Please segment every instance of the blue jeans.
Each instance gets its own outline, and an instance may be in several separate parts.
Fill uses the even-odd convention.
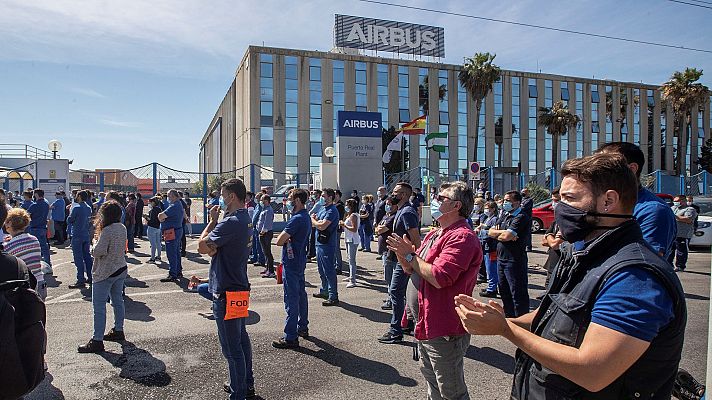
[[[356,282],[357,265],[356,260],[356,256],[358,248],[358,243],[349,242],[345,244],[347,249],[347,254],[349,258],[349,276],[351,284]]]
[[[334,300],[338,299],[337,282],[335,265],[334,260],[334,248],[331,246],[316,245],[316,253],[318,269],[321,280],[320,294],[328,294],[329,300]]]
[[[161,255],[161,232],[159,228],[155,228],[148,226],[147,229],[147,235],[150,243],[151,253],[151,258],[156,259],[160,259]]]
[[[262,250],[259,238],[259,233],[255,228],[252,235],[252,247],[251,260],[256,261],[260,263],[265,264],[265,257]]]
[[[218,330],[218,335],[223,355],[227,359],[230,381],[230,385],[231,393],[228,399],[241,400],[245,399],[246,389],[254,386],[254,381],[252,365],[252,350],[250,340],[246,329],[245,318],[240,318],[224,320],[226,309],[226,300],[223,295],[222,298],[213,300],[213,312]]]
[[[127,242],[128,240],[127,246],[129,251],[133,251],[135,247],[134,237],[135,225],[136,224],[128,224],[126,225],[127,235]]]
[[[182,228],[175,228],[175,240],[166,241],[166,251],[169,264],[169,276],[176,277],[182,273],[181,256],[180,252],[182,232]]]
[[[498,261],[499,287],[499,293],[502,299],[502,302],[506,317],[516,317],[529,313],[528,275],[528,270],[527,262],[519,263],[512,261]]]
[[[111,299],[111,303],[114,313],[114,330],[123,332],[125,312],[123,294],[124,284],[127,274],[126,270],[117,277],[111,277],[101,281],[92,283],[92,299],[94,318],[94,326],[93,339],[97,341],[103,341],[106,325],[106,306],[107,298]]]
[[[388,260],[387,258],[388,252],[385,252],[382,259],[383,260],[384,278],[385,282],[389,287],[392,280],[393,272],[397,262]],[[390,303],[390,295],[387,298],[389,305]]]
[[[337,232],[337,242],[335,252],[335,263],[336,271],[338,272],[342,272],[343,268],[343,263],[341,250],[340,246],[341,240],[341,232]]]
[[[51,266],[49,247],[46,235],[47,235],[47,231],[46,227],[44,228],[30,228],[29,233],[37,238],[39,242],[40,246],[41,253],[41,257],[47,264]]]
[[[498,282],[499,284],[498,265],[497,260],[490,260],[490,254],[484,253],[484,259],[487,276],[487,282],[488,284],[486,290],[490,292],[497,292]]]
[[[89,239],[73,237],[71,241],[71,246],[75,265],[77,269],[77,283],[84,283],[93,279],[91,275],[93,266],[93,260],[91,256]],[[86,281],[84,276],[86,273]]]
[[[285,310],[287,315],[284,329],[285,339],[290,341],[297,340],[298,336],[298,331],[304,331],[308,329],[308,305],[307,294],[305,288],[305,276],[304,271],[306,263],[303,265],[285,265],[282,272],[284,289],[284,296]]]
[[[370,229],[366,227],[369,222],[362,222],[359,226],[358,231],[361,242],[361,248],[367,251],[371,252],[371,241],[373,237],[372,233],[368,233]]]
[[[405,295],[409,279],[409,275],[406,274],[400,264],[396,263],[394,268],[389,290],[389,295],[392,306],[392,314],[390,326],[390,333],[397,336],[403,334],[402,329],[401,322],[405,308]]]
[[[209,285],[208,283],[202,283],[197,286],[197,293],[201,296],[210,301],[214,300],[213,294],[208,291]]]

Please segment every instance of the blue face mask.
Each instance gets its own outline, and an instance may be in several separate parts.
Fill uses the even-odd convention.
[[[294,203],[292,201],[288,201],[286,204],[286,206],[287,210],[291,213],[293,211],[294,207]]]
[[[322,197],[321,196],[317,202],[317,204],[322,205],[322,206],[325,205],[325,199]]]
[[[220,196],[219,201],[219,206],[223,211],[227,210],[227,205],[224,200],[223,196]]]
[[[392,206],[390,205],[385,205],[385,209],[386,213],[390,213],[392,210]]]
[[[349,213],[351,212],[351,208],[348,206],[346,206],[345,209],[346,212]]]
[[[442,212],[440,210],[440,204],[437,200],[433,200],[431,203],[430,207],[431,211],[431,215],[434,220],[437,220],[442,216]]]
[[[507,212],[511,212],[513,210],[513,206],[511,202],[507,201],[505,201],[502,206],[503,210]]]

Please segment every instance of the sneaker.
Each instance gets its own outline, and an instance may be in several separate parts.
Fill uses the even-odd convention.
[[[248,387],[245,393],[245,398],[248,399],[254,398],[256,396],[255,389],[254,387]],[[224,392],[228,393],[229,395],[231,392],[229,382],[224,382],[223,387]]]
[[[312,296],[316,298],[328,299],[328,296],[329,295],[318,292],[320,293],[313,293]]]
[[[272,344],[273,347],[279,349],[290,349],[299,348],[299,343],[298,339],[292,340],[294,341],[287,340],[283,337],[273,341]]]
[[[376,260],[382,260],[382,256],[380,255],[376,257]]]
[[[403,337],[402,333],[401,335],[395,335],[390,332],[387,332],[377,340],[381,343],[388,344],[394,344],[402,342]]]
[[[155,262],[158,263],[162,263],[162,261],[160,257],[159,257],[155,259]]]
[[[673,395],[679,399],[686,400],[699,400],[705,392],[705,386],[700,383],[690,374],[685,369],[679,368],[673,387]]]
[[[269,273],[269,269],[266,268],[260,272],[260,275],[264,275],[268,273]]]
[[[104,346],[103,341],[98,341],[91,339],[90,339],[88,343],[84,345],[78,347],[78,352],[81,353],[99,353],[104,351]]]
[[[155,259],[153,258],[148,258],[150,259],[146,262],[150,263],[154,263],[155,261]]]
[[[491,291],[484,289],[479,292],[480,297],[495,298],[498,296],[498,292],[496,291]]]
[[[269,272],[263,275],[262,274],[262,278],[271,278],[275,279],[276,277],[276,276],[275,272]]]
[[[384,310],[392,310],[392,303],[389,301],[385,302],[381,305],[381,309]]]
[[[298,330],[298,336],[304,338],[309,338],[309,330],[307,329],[303,330]]]
[[[322,306],[328,307],[333,306],[338,306],[339,304],[339,300],[337,299],[328,299],[322,302]]]
[[[160,282],[174,282],[178,279],[177,278],[170,275],[165,278],[160,279]]]
[[[125,340],[125,336],[123,331],[117,331],[112,328],[108,334],[104,335],[103,339],[105,340],[103,341],[112,341],[116,342],[123,341]]]
[[[82,282],[75,282],[77,283],[68,286],[69,289],[81,289],[86,287],[86,284]]]
[[[353,282],[349,282],[346,286],[346,288],[352,288],[356,287],[356,284]]]

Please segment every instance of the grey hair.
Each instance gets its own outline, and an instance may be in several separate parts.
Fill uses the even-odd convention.
[[[453,196],[452,200],[461,202],[462,206],[459,210],[459,215],[464,218],[468,218],[472,212],[474,207],[474,191],[467,184],[461,181],[456,181],[452,182],[445,182],[440,185],[440,190],[449,190]]]

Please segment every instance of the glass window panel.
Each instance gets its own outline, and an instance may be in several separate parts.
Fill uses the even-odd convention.
[[[344,82],[344,69],[340,68],[334,68],[333,73],[333,81],[336,82]]]
[[[290,64],[286,64],[285,67],[285,78],[288,80],[296,80],[298,79],[297,70],[297,65]]]
[[[388,84],[388,73],[386,72],[378,72],[378,78],[377,76],[379,86],[387,86]]]
[[[269,156],[273,156],[274,154],[274,150],[273,141],[271,140],[261,140],[261,154],[264,155]]]
[[[273,60],[273,56],[270,54],[266,54],[262,53],[264,54],[260,54],[260,61],[262,62],[266,62],[271,63]]]
[[[274,139],[273,134],[273,128],[269,127],[261,127],[260,132],[260,139],[263,140],[272,140]]]
[[[297,142],[295,141],[287,141],[286,144],[286,153],[288,156],[291,155],[297,155]],[[295,137],[296,139],[296,134]]]
[[[529,85],[529,96],[530,98],[534,98],[538,97],[538,94],[536,85]]]
[[[561,91],[561,99],[565,101],[569,101],[569,93],[568,88],[562,88]]]
[[[310,91],[310,103],[313,104],[321,104],[321,91]]]
[[[343,92],[335,92],[333,95],[333,103],[336,105],[343,105],[345,101],[345,96]]]
[[[298,101],[298,91],[296,90],[291,90],[291,89],[285,91],[285,100],[286,102],[297,103]]]
[[[362,112],[366,112],[368,111],[366,106],[356,106],[355,109],[355,111]]]
[[[314,157],[321,157],[322,153],[322,143],[320,142],[310,142],[310,155]]]
[[[273,65],[274,64],[270,63],[261,62],[260,65],[260,76],[263,77],[268,78],[272,78],[273,76]]]
[[[599,93],[598,91],[592,91],[591,94],[591,101],[594,103],[598,103],[600,102],[600,98]]]
[[[320,118],[314,118],[310,119],[310,127],[313,128],[321,128],[322,126],[322,119]]]
[[[398,77],[398,86],[401,88],[408,88],[408,74],[399,74]]]
[[[273,89],[271,88],[264,88],[264,87],[260,89],[260,100],[265,101],[272,101],[273,99]]]
[[[358,84],[366,84],[366,71],[364,70],[356,70],[356,81],[354,81]]]
[[[308,60],[310,61],[309,62],[310,66],[319,67],[321,66],[321,59],[316,58],[312,58]]]
[[[312,66],[309,68],[310,80],[313,81],[320,81],[321,79],[321,68],[317,66]]]
[[[447,112],[440,111],[439,114],[439,123],[442,125],[448,125],[450,124],[449,117],[449,113]]]
[[[273,126],[273,118],[270,114],[270,116],[264,116],[264,115],[260,117],[260,125],[264,127],[269,127]]]
[[[289,79],[285,81],[285,88],[288,90],[292,90],[297,91],[298,89],[298,81],[295,79]]]
[[[399,109],[399,122],[402,123],[409,122],[411,121],[410,116],[409,110],[407,109]]]
[[[260,104],[260,110],[261,110],[260,114],[264,116],[272,116],[273,114],[273,103],[270,101],[262,101]]]
[[[271,77],[263,77],[261,78],[260,79],[260,87],[263,88],[273,88],[273,78]]]
[[[286,116],[289,117],[297,117],[298,115],[298,108],[297,103],[293,103],[289,102],[290,103],[286,103]]]
[[[310,139],[310,141],[319,141],[319,143],[322,139],[322,134],[321,129],[317,129],[319,128],[315,129],[310,129],[309,133]]]
[[[600,132],[600,128],[599,123],[598,121],[592,121],[592,133],[598,133]]]

